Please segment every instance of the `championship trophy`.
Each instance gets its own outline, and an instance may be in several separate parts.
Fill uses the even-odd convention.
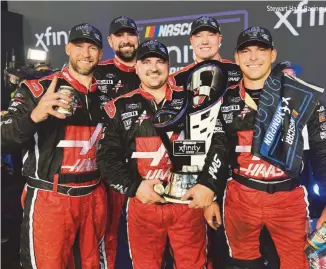
[[[227,71],[223,68],[223,63],[213,60],[207,60],[196,65],[189,70],[189,75],[184,87],[184,98],[183,107],[177,111],[169,109],[162,108],[156,112],[153,121],[155,127],[167,151],[172,164],[171,174],[166,187],[162,184],[155,184],[154,190],[161,195],[169,202],[178,203],[190,203],[190,200],[185,201],[181,201],[182,196],[192,187],[198,183],[197,179],[201,172],[205,162],[206,155],[209,149],[221,103],[221,98],[226,89],[227,81]],[[180,126],[180,123],[183,127],[185,140],[176,140],[171,142],[166,133],[173,130],[176,126]]]

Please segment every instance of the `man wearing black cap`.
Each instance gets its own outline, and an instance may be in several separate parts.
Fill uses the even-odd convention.
[[[97,163],[103,178],[108,185],[121,193],[130,197],[128,201],[127,223],[130,252],[134,269],[152,268],[160,269],[168,237],[172,249],[177,268],[185,269],[194,268],[204,268],[206,257],[206,228],[202,209],[191,209],[185,204],[166,204],[164,199],[154,191],[154,185],[169,180],[171,164],[161,138],[157,133],[152,121],[155,112],[163,107],[168,107],[174,111],[181,110],[185,101],[184,91],[178,91],[172,86],[167,83],[169,68],[169,56],[166,46],[155,40],[148,40],[139,45],[136,57],[136,71],[141,81],[140,87],[136,90],[116,98],[105,105],[105,110],[108,116],[106,125],[100,143],[100,148],[97,154]],[[180,123],[170,135],[172,140],[178,139],[183,132]]]
[[[190,64],[189,65],[170,75],[169,79],[169,83],[182,87],[185,83],[189,75],[188,70],[196,64],[201,62],[205,60],[217,60],[223,63],[225,63],[225,67],[228,71],[228,86],[232,85],[237,84],[241,77],[241,73],[239,67],[231,61],[226,59],[222,59],[219,53],[219,49],[221,45],[222,36],[219,24],[215,18],[204,16],[197,18],[191,25],[190,41],[196,58],[194,63]]]
[[[107,39],[110,46],[113,50],[115,54],[115,58],[100,62],[98,67],[95,71],[95,76],[99,85],[99,91],[102,92],[100,97],[103,104],[112,99],[120,95],[125,94],[139,87],[140,81],[135,72],[135,65],[136,61],[135,56],[139,41],[137,26],[135,22],[132,19],[125,16],[121,16],[112,20],[109,29],[109,35]],[[107,264],[110,269],[114,269],[118,242],[118,232],[122,210],[125,203],[125,196],[109,188],[108,189],[108,221],[107,232],[105,237],[106,255]]]
[[[135,58],[136,52],[139,42],[137,26],[133,20],[125,16],[121,16],[111,21],[109,29],[109,35],[107,39],[110,46],[113,50],[115,54],[114,59],[104,61],[99,63],[98,67],[95,71],[95,75],[98,81],[99,89],[103,94],[103,100],[104,102],[123,94],[127,93],[139,87],[140,82],[137,75],[135,73]]]
[[[169,83],[176,85],[182,89],[189,75],[189,70],[198,63],[207,60],[217,60],[223,63],[228,72],[228,86],[237,84],[241,78],[241,72],[238,66],[229,60],[221,58],[219,51],[222,40],[222,35],[220,26],[216,19],[211,17],[203,16],[196,19],[191,25],[190,40],[196,59],[194,63],[192,63],[169,76]],[[213,255],[215,245],[223,240],[219,239],[217,240],[213,239],[215,236],[212,230],[208,230],[209,245],[208,252],[208,269],[213,268],[213,263],[215,263],[216,255]],[[223,233],[219,233],[218,236],[224,237]]]
[[[252,269],[263,268],[262,260],[259,248],[259,237],[263,224],[267,227],[274,241],[280,260],[280,269],[286,269],[290,268],[305,269],[309,268],[304,251],[306,240],[308,207],[305,187],[300,185],[299,177],[301,169],[304,139],[300,128],[307,125],[314,176],[324,191],[321,196],[325,198],[326,188],[325,152],[326,142],[321,135],[323,120],[319,116],[320,107],[318,99],[323,89],[286,75],[280,71],[271,73],[271,67],[276,58],[277,54],[271,34],[267,29],[253,25],[239,35],[235,55],[236,61],[239,65],[243,74],[243,78],[237,86],[229,88],[224,96],[219,116],[219,129],[213,142],[221,145],[215,153],[216,160],[221,164],[219,169],[226,168],[230,163],[232,170],[232,177],[228,180],[224,198],[224,223],[231,259],[229,268],[247,268]],[[219,215],[219,207],[214,203],[204,211],[209,221],[215,215]],[[219,177],[220,172],[211,170],[215,173],[206,173],[210,177],[216,179],[216,189],[223,185],[223,178]],[[308,104],[301,96],[303,92],[308,92],[312,99],[306,109],[301,109],[303,103]],[[273,144],[272,157],[266,153],[266,147]],[[326,220],[326,208],[318,223],[320,224]],[[283,162],[291,161],[291,166],[284,166]],[[283,125],[278,129],[276,121]],[[290,153],[294,156],[290,161],[288,157]],[[277,139],[269,140],[274,135]],[[306,119],[305,123],[300,119]]]
[[[107,212],[106,191],[96,166],[95,154],[97,149],[97,143],[103,126],[101,122],[102,116],[96,82],[93,73],[102,55],[102,37],[99,30],[86,22],[71,28],[69,42],[66,46],[66,52],[69,57],[69,65],[60,72],[40,79],[23,81],[16,93],[5,116],[1,118],[2,151],[11,151],[22,148],[24,153],[22,174],[26,179],[26,184],[22,197],[22,204],[24,208],[24,214],[21,233],[21,263],[24,269],[48,268],[55,269],[62,269],[67,267],[75,240],[77,238],[80,257],[74,264],[87,269],[99,268],[100,258],[99,247],[104,238]]]

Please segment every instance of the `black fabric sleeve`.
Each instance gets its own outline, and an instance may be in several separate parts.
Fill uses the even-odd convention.
[[[27,87],[23,86],[17,89],[15,95],[9,104],[8,113],[2,116],[1,117],[1,147],[3,152],[12,152],[16,150],[21,147],[25,143],[31,139],[36,132],[38,128],[38,124],[32,121],[31,117],[31,113],[37,104],[36,99],[32,95],[30,91]]]
[[[126,152],[125,145],[123,145],[122,134],[122,122],[116,117],[112,119],[107,117],[107,121],[103,129],[102,137],[100,141],[99,148],[97,152],[97,165],[100,171],[102,178],[107,185],[111,187],[117,191],[130,197],[134,196],[141,182],[141,178],[134,170],[130,168],[126,160]]]
[[[205,160],[205,164],[203,168],[202,172],[199,177],[199,183],[209,188],[215,192],[218,201],[221,201],[223,197],[227,179],[228,179],[230,173],[229,170],[229,144],[223,125],[222,113],[219,113],[211,143],[210,147]]]

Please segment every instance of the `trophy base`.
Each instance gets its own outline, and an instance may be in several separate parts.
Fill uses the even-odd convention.
[[[178,198],[175,198],[167,196],[163,196],[163,197],[167,202],[181,204],[190,204],[192,200],[182,200]]]
[[[192,202],[192,198],[191,200],[183,200],[176,198],[165,196],[162,197],[166,200],[166,201],[170,203],[185,204],[189,204]],[[217,200],[216,199],[216,196],[214,196],[213,201]]]

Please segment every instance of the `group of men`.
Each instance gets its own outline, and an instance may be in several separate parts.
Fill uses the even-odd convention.
[[[280,258],[281,269],[308,269],[308,264],[304,252],[308,216],[305,190],[297,179],[290,176],[278,166],[252,154],[251,148],[260,96],[264,94],[265,82],[271,79],[272,67],[277,55],[270,31],[261,27],[251,27],[240,33],[235,51],[236,64],[221,58],[219,52],[222,36],[218,22],[214,18],[200,17],[192,23],[190,41],[196,57],[195,62],[173,74],[169,74],[169,55],[167,46],[153,39],[139,44],[138,27],[132,19],[123,16],[112,20],[107,41],[115,53],[114,59],[101,62],[103,44],[101,32],[90,24],[80,24],[71,29],[66,51],[70,63],[59,73],[39,79],[22,82],[1,122],[2,151],[23,150],[23,174],[26,178],[26,184],[22,197],[24,212],[21,236],[21,263],[24,269],[114,268],[119,223],[122,210],[127,200],[127,232],[132,263],[135,269],[161,268],[168,238],[170,252],[177,268],[200,268],[212,267],[211,254],[207,257],[207,236],[206,221],[214,230],[224,224],[230,256],[229,268],[264,268],[259,249],[259,235],[264,225],[268,228]],[[190,204],[167,203],[154,189],[154,185],[169,180],[170,161],[161,139],[153,125],[153,116],[160,108],[171,107],[177,111],[181,104],[173,100],[182,100],[183,88],[192,67],[206,60],[215,60],[221,63],[229,77],[209,151],[197,184],[186,193],[183,199],[192,199]],[[322,198],[326,193],[326,140],[322,135],[326,122],[324,108],[316,101],[307,122],[315,178],[319,181]],[[178,139],[183,131],[183,124],[175,128],[170,140]],[[146,175],[158,169],[164,171],[152,179],[146,181]],[[57,90],[68,86],[74,88],[72,96]],[[316,225],[320,226],[326,220],[326,207]],[[154,161],[154,155],[144,155],[160,151],[160,159]],[[66,115],[59,111],[72,111]]]

